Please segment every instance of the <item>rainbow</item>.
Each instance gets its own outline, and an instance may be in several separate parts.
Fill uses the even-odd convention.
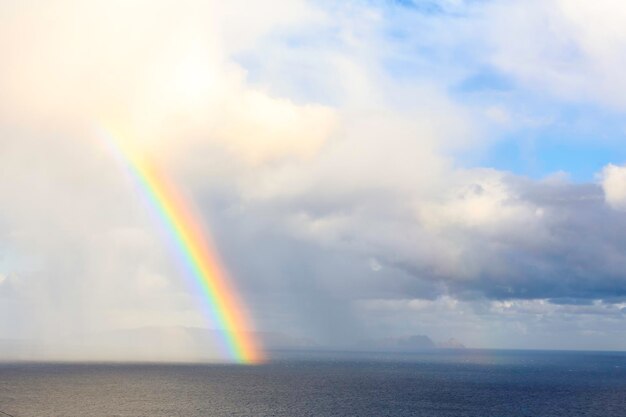
[[[230,359],[237,363],[248,364],[255,364],[263,362],[265,358],[260,345],[251,332],[252,328],[243,304],[220,264],[217,253],[209,244],[209,238],[202,233],[203,227],[191,207],[177,187],[152,160],[144,154],[134,151],[116,135],[103,130],[101,135],[120,160],[127,166],[129,171],[136,180],[182,258],[185,264],[207,303],[211,320],[220,330],[223,335],[223,341]]]

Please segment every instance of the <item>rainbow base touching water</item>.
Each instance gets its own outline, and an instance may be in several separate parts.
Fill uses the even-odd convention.
[[[203,235],[201,223],[194,214],[190,204],[183,198],[182,194],[171,180],[158,168],[156,164],[144,155],[136,152],[118,136],[107,130],[102,132],[102,136],[136,179],[140,188],[146,196],[162,223],[189,270],[208,305],[212,321],[218,326],[223,335],[227,353],[232,361],[244,364],[255,364],[264,362],[265,357],[260,345],[253,335],[244,305],[228,280],[225,272],[220,266],[216,252],[209,244],[208,238]]]

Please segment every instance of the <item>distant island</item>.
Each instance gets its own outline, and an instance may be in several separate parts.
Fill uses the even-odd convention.
[[[407,351],[441,349],[462,349],[466,348],[464,344],[454,338],[450,338],[444,341],[438,342],[433,341],[429,336],[423,335],[409,335],[411,336],[397,337],[390,337],[381,339],[377,339],[365,341],[361,346],[365,346],[367,350],[382,350]]]

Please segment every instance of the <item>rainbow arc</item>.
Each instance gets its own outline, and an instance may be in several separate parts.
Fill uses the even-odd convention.
[[[259,343],[253,333],[245,306],[220,264],[216,251],[210,246],[208,237],[203,234],[203,229],[190,204],[169,177],[146,155],[134,151],[117,136],[107,131],[102,134],[120,159],[125,163],[163,225],[207,303],[212,320],[222,333],[227,352],[231,359],[239,363],[249,364],[262,363],[265,358]]]

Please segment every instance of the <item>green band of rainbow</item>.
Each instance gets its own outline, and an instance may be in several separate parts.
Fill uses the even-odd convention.
[[[171,180],[151,161],[143,155],[131,151],[120,138],[108,132],[104,132],[108,143],[127,165],[161,221],[201,290],[210,310],[213,320],[223,333],[230,359],[240,363],[248,364],[259,363],[265,359],[259,344],[251,332],[251,327],[243,304],[219,264],[217,253],[208,245],[208,240],[202,233],[203,228],[186,201]]]

